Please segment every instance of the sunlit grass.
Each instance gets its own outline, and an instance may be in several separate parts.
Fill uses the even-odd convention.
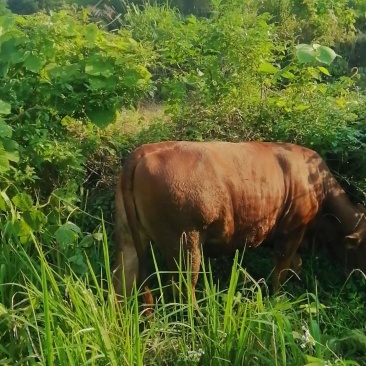
[[[136,110],[122,110],[119,115],[119,117],[116,122],[110,125],[106,129],[106,134],[110,133],[113,135],[136,135],[144,129],[148,128],[152,124],[158,121],[163,121],[168,122],[170,119],[168,115],[164,113],[163,106],[153,101],[149,101],[140,105]]]

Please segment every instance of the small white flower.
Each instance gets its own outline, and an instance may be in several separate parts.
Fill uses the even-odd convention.
[[[202,356],[203,354],[204,356],[204,350],[200,348],[197,351],[193,350],[188,350],[188,353],[186,354],[181,353],[179,358],[186,362],[199,362]]]
[[[301,336],[301,340],[302,342],[300,346],[302,347],[300,348],[304,348],[307,346],[311,346],[312,348],[315,344],[315,342],[313,338],[310,333],[309,329],[307,327],[303,326],[302,325],[302,329],[304,332],[305,333]]]

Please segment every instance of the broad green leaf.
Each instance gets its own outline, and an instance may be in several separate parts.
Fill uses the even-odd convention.
[[[83,256],[81,253],[79,253],[73,256],[68,258],[68,261],[82,267],[86,266],[84,261]]]
[[[8,103],[1,100],[0,101],[0,115],[4,115],[12,113],[11,112],[11,105]],[[1,136],[2,136],[1,132],[0,135]],[[10,137],[9,135],[8,137]]]
[[[89,24],[82,29],[85,30],[85,37],[88,42],[92,45],[94,45],[95,41],[96,41],[99,30],[97,25],[93,23],[91,23]]]
[[[9,70],[9,64],[10,66],[9,62],[3,62],[1,63],[0,64],[0,77],[5,77],[7,74]],[[3,61],[2,59],[1,61]]]
[[[90,110],[86,112],[86,113],[88,117],[91,121],[93,123],[100,128],[103,128],[107,126],[111,123],[115,122],[118,116],[118,111],[114,110],[105,110],[98,108],[96,109]]]
[[[12,135],[12,128],[5,123],[5,121],[3,121],[0,117],[0,139],[10,138]],[[0,102],[1,104],[1,100]]]
[[[19,161],[19,151],[18,153],[19,146],[17,142],[13,140],[9,139],[4,139],[2,142],[7,157],[10,161],[17,162]]]
[[[320,74],[318,70],[312,67],[309,67],[308,69],[308,73],[314,78],[318,80],[320,80],[321,79]]]
[[[20,237],[24,236],[28,237],[27,236],[32,233],[32,230],[24,220],[22,217],[21,219],[15,222],[13,227],[16,235]]]
[[[7,211],[6,206],[6,205],[5,201],[1,195],[0,196],[0,210],[5,212]]]
[[[105,78],[101,78],[96,76],[91,76],[88,80],[89,84],[91,88],[91,89],[96,90],[103,89],[105,86],[106,81]]]
[[[279,75],[280,76],[287,79],[292,79],[296,76],[294,74],[289,71],[285,70],[284,70],[280,72]]]
[[[77,275],[81,275],[85,273],[88,267],[87,266],[81,253],[79,253],[75,255],[68,258],[69,263],[72,265],[72,269]]]
[[[86,235],[79,243],[80,247],[86,248],[91,247],[94,243],[94,241],[93,236],[89,234],[90,235]]]
[[[344,98],[342,97],[338,97],[340,98],[336,98],[335,100],[338,106],[342,107],[343,108],[347,107],[346,106],[346,103]]]
[[[324,360],[323,360],[319,358],[308,355],[305,356],[308,363],[303,366],[324,366],[325,364]]]
[[[310,107],[311,106],[300,104],[298,105],[296,105],[294,109],[299,111],[303,111],[309,109]]]
[[[117,76],[113,75],[109,77],[108,78],[95,76],[90,76],[88,79],[89,84],[91,88],[92,89],[97,90],[102,89],[106,90],[115,88],[118,82]]]
[[[282,100],[278,100],[277,102],[276,100],[276,105],[279,107],[283,107],[287,106],[287,105],[286,101]]]
[[[65,188],[58,188],[53,191],[52,196],[53,199],[56,199],[56,204],[58,205],[60,202],[60,200],[63,200],[64,202],[73,204],[80,201],[80,199],[74,192],[74,190],[70,190]]]
[[[80,65],[76,64],[66,65],[68,66],[62,67],[61,66],[54,64],[50,64],[52,65],[47,65],[45,68],[46,70],[52,77],[61,79],[63,81],[68,81],[76,75],[79,70]]]
[[[309,63],[315,60],[316,53],[314,49],[311,45],[305,44],[300,44],[296,46],[296,56],[298,59],[300,63]]]
[[[18,208],[23,211],[29,211],[33,209],[33,202],[31,196],[25,193],[19,193],[13,197],[12,200],[13,204]]]
[[[68,79],[76,75],[79,71],[80,65],[76,63],[68,65],[63,68],[63,72],[62,77],[66,79]]]
[[[62,117],[61,123],[63,126],[67,126],[71,125],[75,123],[75,119],[72,117],[68,115],[63,118]]]
[[[13,55],[18,51],[16,45],[16,40],[15,38],[11,38],[7,40],[2,42],[0,50],[1,54],[1,61],[4,62],[8,63],[11,60],[12,56]]]
[[[101,59],[97,59],[96,57],[91,57],[85,67],[85,71],[88,75],[99,76],[101,75],[105,77],[109,77],[113,75],[113,71],[114,69],[113,65],[110,64]]]
[[[264,29],[268,29],[269,27],[268,23],[263,19],[259,18],[257,25],[261,27],[260,28]]]
[[[325,68],[321,66],[319,66],[317,67],[319,71],[320,71],[324,74],[328,76],[331,76],[328,70]]]
[[[45,66],[44,70],[46,73],[54,78],[57,78],[61,76],[62,74],[62,67],[56,64],[52,63]]]
[[[186,19],[187,22],[191,24],[197,24],[197,19],[195,15],[191,14],[192,15],[189,15]]]
[[[118,78],[114,75],[105,79],[105,89],[114,89],[119,82]]]
[[[23,217],[25,221],[33,231],[37,232],[41,232],[41,231],[43,227],[47,222],[47,218],[46,217],[41,211],[37,210],[31,210],[33,211],[28,211],[24,213]]]
[[[55,44],[54,40],[48,39],[44,37],[43,36],[40,52],[40,54],[47,59],[53,59],[56,54],[57,51],[55,49]]]
[[[63,225],[68,228],[78,234],[81,234],[81,230],[78,226],[71,222],[68,222]]]
[[[135,87],[138,83],[141,78],[142,80],[141,74],[135,70],[133,69],[126,69],[124,74],[123,77],[123,82],[127,87],[131,87],[131,88]]]
[[[148,70],[147,68],[141,65],[136,65],[134,68],[134,69],[139,75],[140,83],[141,81],[142,80],[147,81],[151,79],[152,75]]]
[[[275,304],[275,307],[276,311],[285,311],[291,309],[293,305],[289,302],[284,302],[280,301]]]
[[[48,72],[52,72],[55,68],[60,68],[60,66],[58,64],[54,63],[51,63],[47,64],[44,68],[44,70]]]
[[[14,23],[15,23],[15,19],[14,15],[5,15],[0,17],[0,36],[9,30]]]
[[[7,159],[5,150],[3,148],[1,142],[0,144],[0,172],[3,173],[7,171],[10,168],[9,159]]]
[[[79,232],[80,234],[80,229],[75,225],[71,223],[66,223],[58,228],[55,233],[55,238],[58,244],[64,249],[71,245],[75,243],[78,237]]]
[[[29,70],[32,72],[37,73],[39,72],[44,65],[45,63],[45,61],[38,57],[34,55],[29,55],[24,62],[24,66]]]
[[[32,231],[29,228],[29,233],[27,234],[23,234],[19,236],[19,240],[21,244],[26,245],[30,245],[28,244],[33,243],[32,239],[32,235],[30,235]]]
[[[258,72],[272,74],[277,73],[275,72],[281,71],[270,63],[262,63],[258,68]]]
[[[20,50],[17,50],[11,54],[10,59],[11,63],[16,64],[20,63],[24,61],[26,57],[26,55],[23,50],[19,51]]]
[[[8,160],[13,162],[15,163],[19,162],[19,155],[17,151],[11,152],[9,152],[5,150],[5,156]]]
[[[103,233],[95,233],[92,235],[94,239],[98,241],[102,241],[103,239]]]
[[[330,65],[337,56],[337,54],[330,48],[326,46],[321,46],[317,48],[317,52],[316,59],[320,62]]]

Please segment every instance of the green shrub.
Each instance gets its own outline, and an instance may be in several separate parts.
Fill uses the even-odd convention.
[[[0,99],[11,105],[11,114],[4,119],[13,132],[12,137],[19,145],[20,163],[9,175],[12,180],[26,187],[41,187],[37,180],[42,179],[42,186],[46,193],[57,187],[73,181],[80,185],[84,174],[84,163],[91,150],[78,148],[76,140],[69,136],[67,126],[73,123],[73,118],[89,119],[100,127],[104,126],[115,119],[121,107],[134,105],[151,90],[150,74],[145,67],[153,60],[153,54],[134,41],[125,30],[112,34],[99,30],[96,24],[88,23],[87,12],[83,12],[73,15],[65,11],[49,15],[41,14],[25,17],[4,17],[0,18],[2,32],[0,40],[1,53],[0,70]],[[89,149],[94,144],[90,140]]]
[[[228,2],[227,4],[218,6],[210,18],[197,18],[192,15],[184,19],[179,13],[168,8],[161,8],[154,6],[146,6],[143,11],[128,12],[125,17],[124,27],[131,29],[134,37],[138,40],[153,45],[159,56],[155,73],[158,75],[156,82],[161,87],[162,97],[169,103],[169,107],[178,109],[182,101],[187,97],[192,96],[196,102],[205,105],[217,104],[226,96],[239,93],[241,88],[251,82],[255,84],[256,80],[250,79],[250,71],[256,69],[264,59],[271,58],[272,43],[271,28],[267,23],[268,16],[264,15],[260,16],[245,3],[239,2]],[[259,98],[257,85],[252,91]]]

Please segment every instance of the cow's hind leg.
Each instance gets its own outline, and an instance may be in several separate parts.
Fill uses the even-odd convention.
[[[147,308],[153,306],[153,300],[147,279],[148,275],[147,254],[147,250],[150,243],[150,239],[141,233],[140,234],[143,252],[142,256],[138,257],[136,249],[132,241],[130,234],[122,231],[117,233],[118,245],[116,255],[116,259],[113,266],[113,282],[116,293],[122,300],[125,294],[127,297],[131,295],[135,282],[138,289],[141,284],[143,285],[143,302]]]
[[[289,269],[294,269],[296,273],[301,266],[301,258],[297,255],[297,251],[300,245],[304,235],[305,228],[301,228],[296,231],[280,237],[276,239],[274,247],[274,258],[275,266],[273,278],[273,284],[274,292],[276,293],[281,285],[285,280]]]
[[[139,268],[139,263],[137,255],[136,250],[133,244],[125,245],[123,248],[117,247],[116,258],[113,265],[113,283],[115,291],[118,297],[130,296],[132,291],[133,285],[135,281],[138,276]]]
[[[140,232],[141,243],[143,247],[143,252],[141,257],[139,257],[138,280],[137,282],[138,286],[142,286],[142,299],[146,314],[150,314],[152,311],[152,307],[154,304],[154,299],[150,289],[149,270],[149,263],[147,255],[150,244],[150,239],[142,233]]]

